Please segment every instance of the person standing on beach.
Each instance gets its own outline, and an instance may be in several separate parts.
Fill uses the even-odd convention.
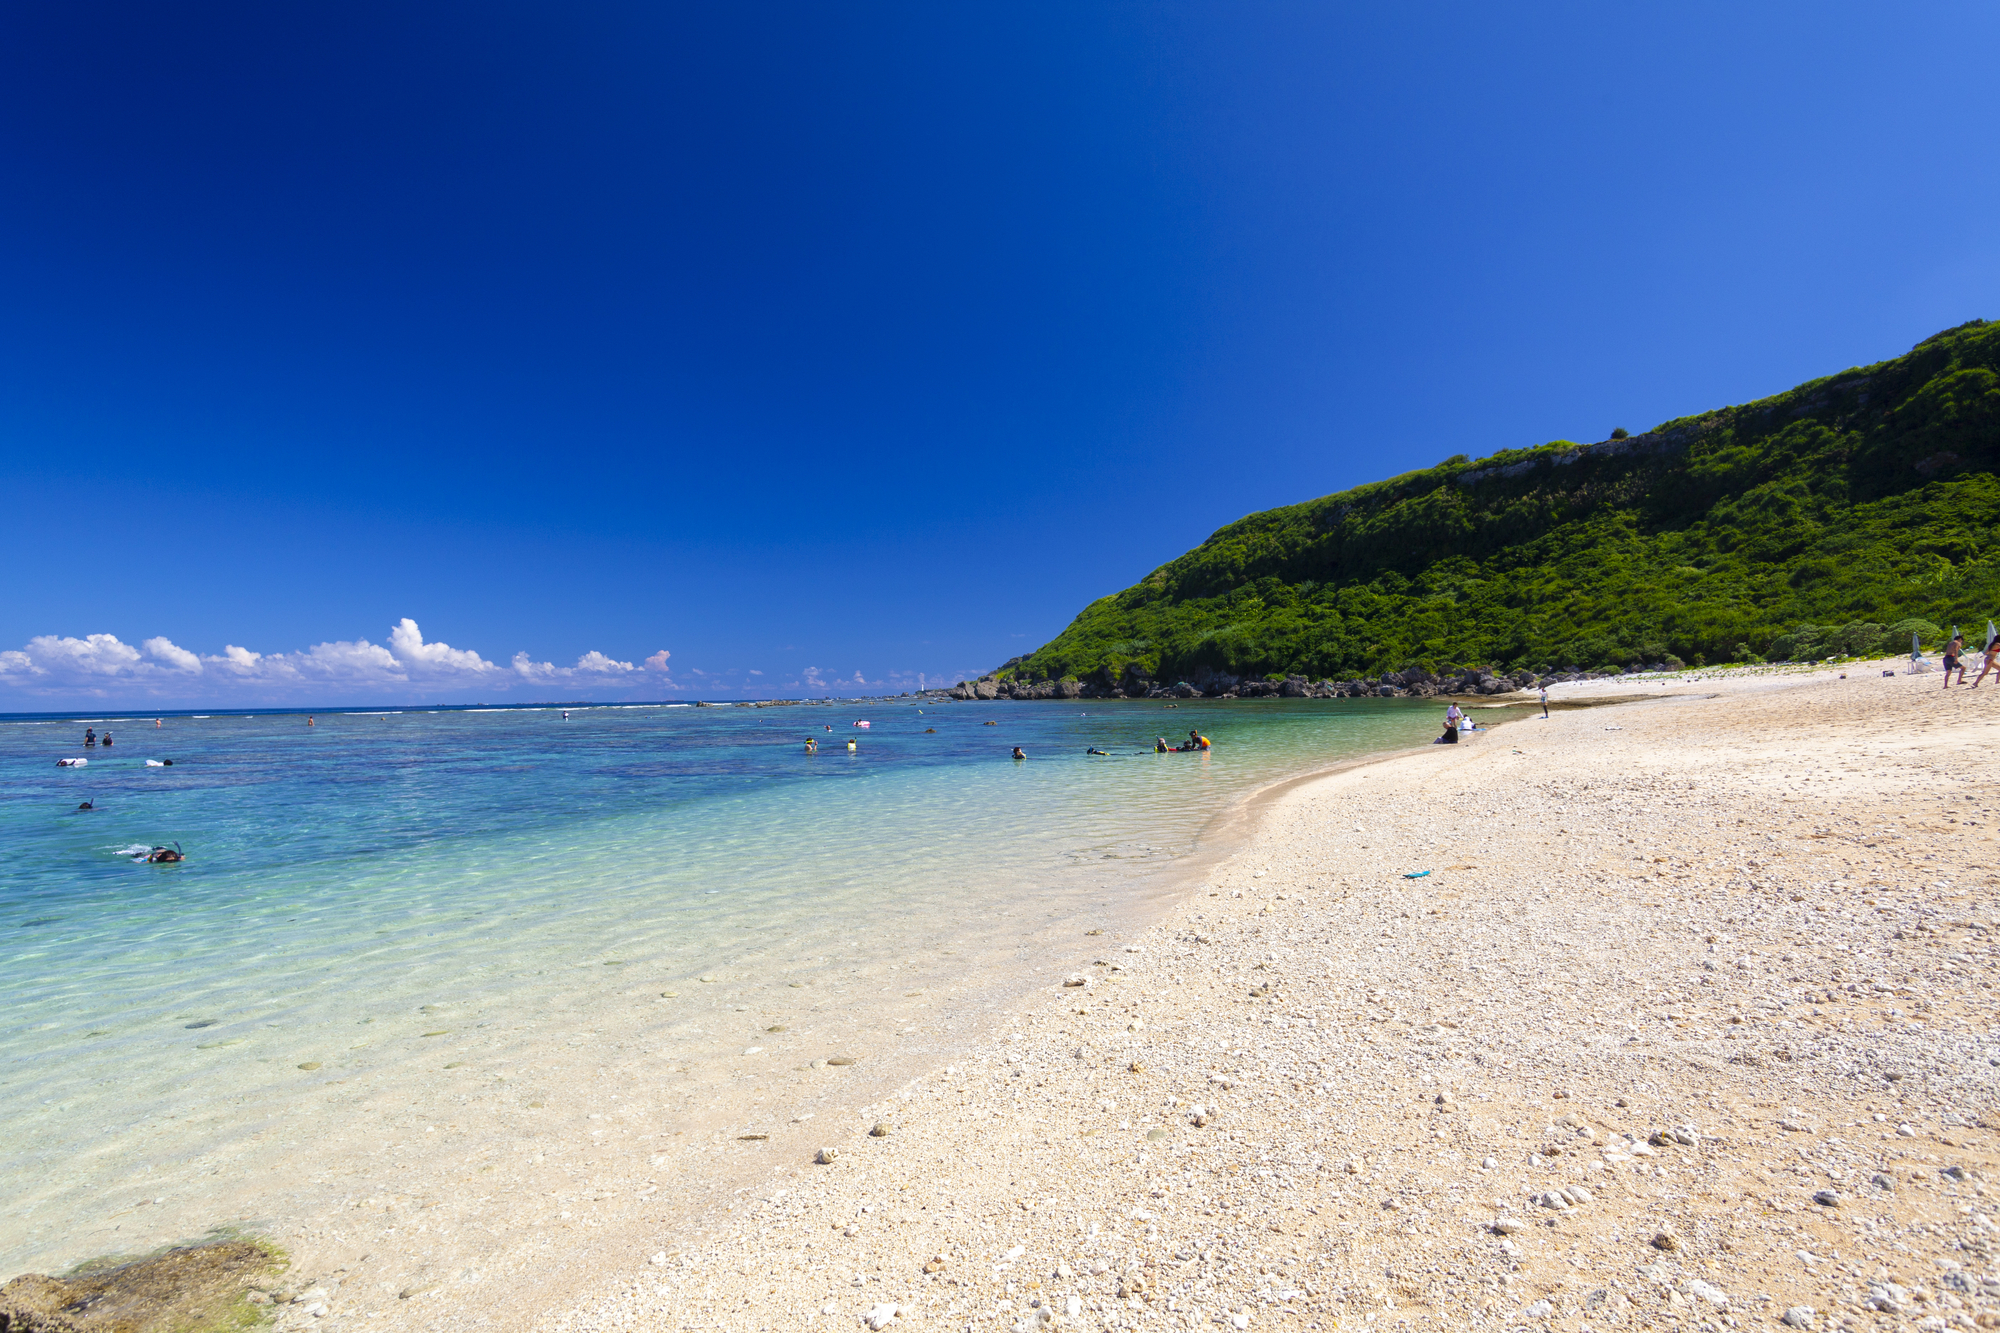
[[[1960,683],[1963,684],[1964,670],[1961,660],[1964,644],[1963,635],[1955,635],[1945,648],[1943,657],[1944,673],[1944,688],[1951,688],[1951,675],[1954,670],[1958,670]]]
[[[1448,705],[1446,720],[1450,727],[1456,730],[1463,715],[1455,701]]]
[[[1546,685],[1541,685],[1539,689],[1540,701],[1543,708],[1543,715],[1545,719],[1549,716],[1549,710],[1548,706],[1549,700],[1548,690]]]

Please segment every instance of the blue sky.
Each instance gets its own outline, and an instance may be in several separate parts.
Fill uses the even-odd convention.
[[[0,15],[0,707],[877,692],[973,674],[1051,638],[1087,601],[1130,584],[1237,516],[1464,454],[1631,430],[1894,354],[1942,327],[2000,312],[1991,60],[2000,13],[1986,5],[1344,6],[1321,4],[804,5],[218,4],[13,4]]]

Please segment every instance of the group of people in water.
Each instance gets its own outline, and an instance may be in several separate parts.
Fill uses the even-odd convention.
[[[1186,742],[1171,747],[1165,737],[1156,738],[1154,753],[1206,752],[1212,748],[1212,740],[1195,729],[1190,729]],[[803,742],[803,753],[814,754],[819,752],[819,738],[809,735]],[[1090,746],[1085,753],[1090,756],[1111,757],[1113,752]],[[1028,757],[1022,746],[1012,746],[1011,759],[1024,760]],[[851,738],[844,743],[847,752],[857,752],[857,742]],[[831,732],[831,725],[824,729]]]
[[[186,859],[179,843],[168,846],[154,845],[148,851],[134,857],[135,861],[158,864],[177,863]],[[99,735],[93,727],[87,727],[83,739],[83,745],[90,748],[111,747],[114,743],[112,734],[108,731]],[[79,813],[96,812],[94,800],[87,800],[76,806]],[[86,761],[79,759],[58,760],[58,766],[80,766]],[[147,761],[149,766],[172,766],[173,760]],[[156,727],[160,726],[160,720],[156,719]]]
[[[1164,737],[1156,738],[1154,753],[1172,753],[1205,752],[1212,748],[1212,741],[1197,730],[1191,729],[1185,742],[1177,746],[1170,746]],[[1086,756],[1114,757],[1113,752],[1093,746],[1086,749]],[[1011,757],[1020,761],[1027,757],[1021,746],[1014,746]]]

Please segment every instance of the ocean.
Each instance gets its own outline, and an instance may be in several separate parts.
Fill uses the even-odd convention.
[[[339,711],[148,717],[0,717],[0,918],[8,965],[0,971],[0,1277],[240,1225],[275,1229],[389,1190],[385,1170],[446,1171],[418,1134],[453,1134],[454,1164],[522,1142],[563,1116],[587,1152],[594,1099],[651,1105],[660,1139],[722,1143],[821,1095],[814,1080],[947,1058],[978,1016],[1056,976],[1189,886],[1247,796],[1288,776],[1429,740],[1441,709],[1421,700],[951,703],[907,699],[778,707],[605,706]],[[426,1232],[439,1272],[506,1262],[500,1242],[452,1244]],[[701,1161],[664,1154],[653,1136],[625,1172],[700,1173]],[[1154,754],[1193,727],[1214,739],[1209,753]],[[115,733],[111,750],[80,747],[86,724]],[[183,863],[144,864],[147,848],[178,844]]]

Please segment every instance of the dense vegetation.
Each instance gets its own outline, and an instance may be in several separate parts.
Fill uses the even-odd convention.
[[[1435,467],[1239,520],[1126,590],[1091,603],[1060,636],[1001,672],[1016,679],[1113,679],[1140,669],[1158,679],[1296,674],[1337,678],[1419,665],[1486,663],[1512,668],[1623,666],[1677,657],[1692,663],[1908,649],[1911,628],[1934,640],[1939,625],[1982,626],[2000,607],[2000,477],[2000,323],[1974,321],[1921,342],[1909,355],[1802,385],[1772,398],[1670,422],[1637,437],[1502,452],[1476,463],[1460,455]]]

